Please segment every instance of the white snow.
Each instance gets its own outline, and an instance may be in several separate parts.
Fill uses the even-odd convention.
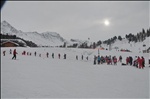
[[[93,56],[97,54],[97,50],[91,49],[87,49],[55,48],[24,48],[18,47],[16,48],[18,53],[17,60],[12,60],[12,55],[8,53],[10,49],[14,50],[14,47],[10,48],[1,48],[1,95],[2,99],[13,98],[15,99],[20,98],[24,99],[37,98],[96,98],[137,98],[142,99],[149,98],[149,79],[148,54],[139,53],[135,52],[119,52],[114,50],[110,51],[100,50],[100,55],[116,55],[117,57],[121,55],[123,56],[123,62],[127,56],[144,56],[146,63],[146,67],[143,69],[138,69],[132,66],[121,66],[121,62],[116,65],[118,66],[102,64],[104,65],[93,65]],[[24,55],[26,56],[20,55],[24,50],[32,53],[31,56]],[[65,52],[67,55],[67,60],[63,59],[63,55]],[[51,54],[55,52],[55,59],[52,59]],[[46,52],[49,52],[49,58],[46,58]],[[62,54],[61,55],[61,59],[58,59],[58,53]],[[6,50],[6,56],[3,56],[3,51]],[[84,54],[84,60],[81,60],[81,55]],[[36,50],[37,55],[36,58],[33,54]],[[79,56],[79,60],[76,60],[75,57],[77,55]],[[89,58],[88,62],[85,58],[86,56],[90,57]],[[39,54],[42,54],[42,57],[39,57]]]
[[[41,47],[37,48],[33,48],[25,47],[27,48],[15,47],[1,48],[1,98],[4,99],[12,98],[15,99],[19,99],[48,98],[109,98],[135,98],[144,99],[150,97],[149,74],[149,68],[148,59],[150,59],[150,55],[147,53],[142,53],[142,49],[143,50],[150,47],[150,37],[145,40],[146,41],[135,43],[131,42],[130,45],[125,39],[122,41],[118,41],[111,45],[112,51],[104,50],[100,50],[100,55],[104,56],[109,55],[119,57],[121,54],[123,58],[123,63],[125,63],[126,57],[131,56],[134,58],[136,56],[144,56],[146,65],[145,69],[139,69],[132,66],[126,65],[128,66],[122,66],[121,63],[118,63],[117,66],[104,64],[98,65],[93,65],[93,61],[94,55],[98,55],[98,49],[90,49],[68,48],[43,48]],[[2,33],[6,33],[16,35],[23,38],[23,39],[32,41],[37,44],[42,46],[47,45],[52,46],[61,45],[66,41],[68,45],[72,43],[62,38],[58,33],[52,32],[47,32],[40,34],[36,32],[23,32],[14,28],[11,25],[4,21],[4,23],[1,28],[2,28]],[[10,49],[17,49],[18,54],[17,56],[17,60],[12,60],[12,54],[8,54]],[[23,56],[22,53],[24,50],[33,54],[30,56],[26,56],[28,55]],[[122,52],[118,51],[121,49],[127,49],[132,51],[130,52]],[[75,42],[79,44],[84,41],[79,40],[75,38]],[[67,60],[63,59],[63,54],[67,54]],[[53,60],[50,54],[55,53],[55,57]],[[101,46],[108,49],[109,46],[102,44]],[[35,58],[34,54],[35,50],[37,52],[37,56]],[[49,58],[45,57],[47,52],[49,53]],[[84,56],[84,60],[81,60],[81,55],[85,55]],[[80,60],[75,60],[77,54]],[[6,52],[6,56],[3,56],[4,49]],[[58,59],[59,52],[61,55],[61,59]],[[147,47],[142,47],[144,43]],[[119,47],[117,50],[112,48]],[[85,59],[88,55],[89,60]],[[90,41],[85,41],[89,44],[90,44]],[[39,57],[39,55],[40,54],[43,56]]]

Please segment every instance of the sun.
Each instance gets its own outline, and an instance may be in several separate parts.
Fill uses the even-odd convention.
[[[109,26],[110,22],[107,20],[105,20],[104,23],[106,26]]]

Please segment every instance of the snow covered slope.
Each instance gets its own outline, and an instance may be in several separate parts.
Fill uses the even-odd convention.
[[[114,50],[119,50],[120,51],[122,49],[126,50],[126,49],[131,51],[132,52],[137,52],[142,53],[142,51],[149,48],[150,46],[150,37],[147,37],[143,42],[139,42],[135,43],[136,42],[131,42],[129,43],[127,39],[122,39],[122,41],[118,40],[116,40],[114,44],[111,45],[111,49]],[[102,47],[109,49],[109,46],[105,44],[102,44]],[[144,48],[143,45],[146,45]],[[116,49],[117,48],[119,49]]]
[[[15,35],[26,40],[32,41],[36,44],[40,46],[56,46],[63,45],[63,44],[65,40],[65,39],[58,34],[59,33],[53,32],[46,32],[42,33],[34,32],[23,32],[20,30],[18,30],[11,26],[8,22],[4,21],[1,23],[1,33],[4,34]]]
[[[17,60],[11,60],[12,56],[9,52],[10,48],[1,48],[1,54],[5,50],[6,52],[6,56],[1,55],[1,95],[2,99],[9,99],[7,98],[14,99],[30,99],[37,98],[41,99],[50,98],[91,98],[116,99],[127,98],[127,99],[131,98],[148,99],[149,97],[149,68],[146,60],[146,66],[144,69],[138,69],[132,66],[126,65],[128,66],[121,66],[121,63],[118,63],[116,66],[112,65],[107,65],[106,63],[99,65],[93,65],[93,56],[97,54],[97,50],[92,49],[64,48],[25,48],[17,47]],[[123,55],[123,61],[125,61],[126,57],[130,55],[131,56],[143,56],[143,53],[126,52],[110,51],[102,50],[99,55],[117,55],[115,56]],[[21,53],[24,51],[32,53],[31,57],[26,55],[24,57]],[[65,52],[67,55],[67,59],[62,59]],[[49,58],[45,57],[47,52],[49,52]],[[58,53],[62,54],[59,60],[58,58]],[[55,57],[54,60],[51,56],[53,52]],[[77,61],[75,57],[77,55],[80,57]],[[37,52],[37,56],[33,56],[35,51]],[[84,55],[84,59],[81,60],[81,55]],[[88,55],[89,61],[85,59]],[[145,59],[147,60],[149,58],[144,56]],[[41,57],[38,55],[41,54]],[[12,50],[15,48],[11,48]]]

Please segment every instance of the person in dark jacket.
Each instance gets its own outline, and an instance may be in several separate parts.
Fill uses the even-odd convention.
[[[119,56],[119,61],[122,62],[122,56]]]
[[[130,56],[129,59],[130,67],[132,64],[133,58]]]
[[[12,60],[13,59],[17,60],[16,59],[16,53],[17,55],[16,49],[14,49],[13,54]]]
[[[145,66],[145,60],[143,56],[142,57],[142,68],[146,67]]]
[[[47,51],[46,55],[48,59],[49,56],[49,53]]]
[[[54,53],[52,53],[52,58],[54,58]]]
[[[94,65],[96,65],[96,62],[97,58],[95,54],[94,59]]]
[[[3,51],[3,56],[5,56],[6,51]]]
[[[82,58],[83,61],[83,54],[81,58]]]
[[[10,54],[12,54],[12,50],[10,48]]]
[[[36,57],[36,50],[34,54]]]
[[[76,55],[76,60],[78,60],[78,55]]]
[[[60,59],[60,54],[58,54],[58,58]]]
[[[64,54],[64,59],[66,59],[66,54]]]

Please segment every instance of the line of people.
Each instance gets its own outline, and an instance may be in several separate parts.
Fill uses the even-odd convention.
[[[117,60],[116,56],[111,57],[111,55],[109,56],[104,56],[106,57],[102,56],[100,58],[100,55],[96,56],[95,54],[94,59],[94,65],[96,64],[100,64],[107,63],[107,65],[113,65],[111,64],[117,65],[117,62],[120,62],[122,62],[122,56],[119,56],[119,57],[118,61]],[[140,69],[143,69],[145,66],[145,60],[143,56],[140,58],[139,56],[135,56],[135,58],[133,62],[133,58],[130,56],[126,58],[126,64],[124,65],[128,65],[132,66],[132,65]],[[10,50],[10,54],[13,54],[13,56],[13,57],[11,58],[16,60],[17,54],[18,54],[15,48],[13,51],[13,53],[12,52],[11,48]],[[23,51],[22,54],[23,55],[27,55],[31,56],[33,54],[30,52]],[[3,52],[3,56],[5,56],[6,52],[5,49]],[[48,58],[49,58],[49,54],[47,51],[46,56]],[[35,50],[34,55],[35,56],[37,56],[37,52]],[[67,55],[65,53],[64,55],[64,59],[66,59]],[[84,58],[83,54],[81,57],[81,60],[85,59]],[[59,52],[58,56],[59,60],[61,56]],[[54,53],[52,53],[52,57],[54,60]],[[78,55],[76,55],[76,60],[78,60]],[[86,60],[88,60],[88,56],[87,55]],[[41,57],[41,54],[39,54],[39,57]]]
[[[27,55],[31,56],[31,52],[28,52],[24,51],[23,50],[22,55],[26,55],[27,52]],[[47,52],[44,56],[46,55],[47,58],[49,58],[49,53]],[[61,58],[61,54],[59,52],[58,57],[59,60]],[[66,54],[63,55],[65,60],[67,58],[67,54]],[[37,56],[37,52],[35,50],[34,55],[35,56]],[[82,54],[81,59],[82,60],[84,60],[84,56]],[[54,60],[54,53],[52,53],[52,57]],[[78,55],[76,55],[76,60],[78,60]],[[40,55],[39,53],[39,57],[42,57],[41,53]],[[88,56],[87,55],[86,60],[88,60]]]

